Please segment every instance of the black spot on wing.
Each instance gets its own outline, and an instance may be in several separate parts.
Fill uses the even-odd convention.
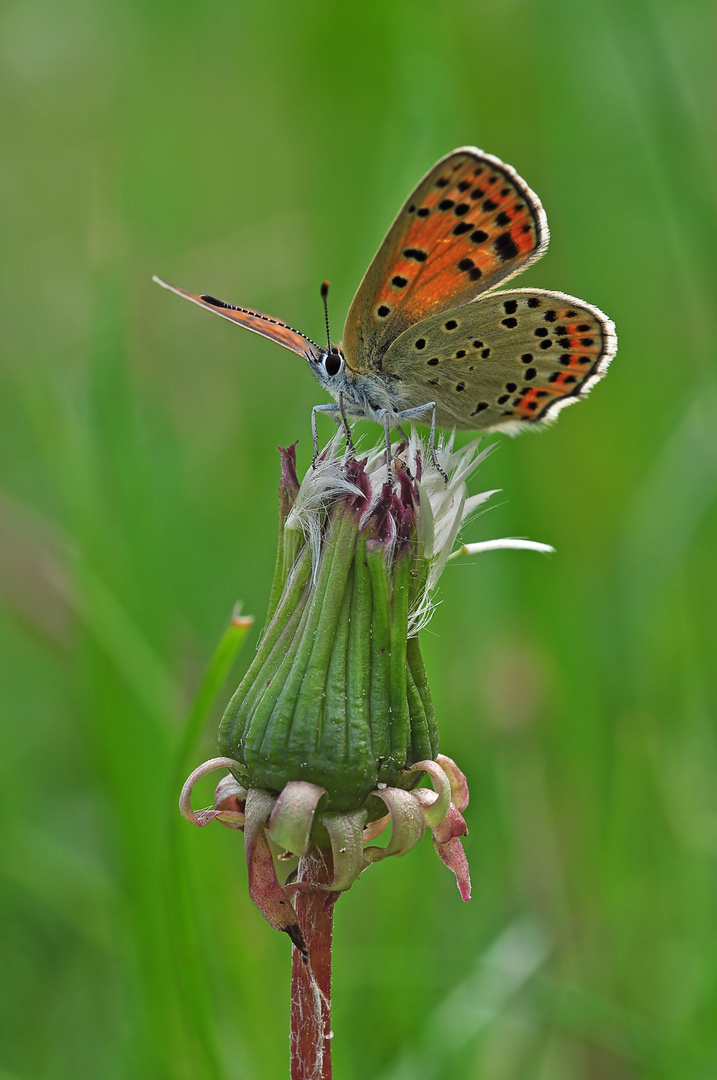
[[[514,258],[519,254],[519,250],[512,237],[507,231],[498,236],[493,245],[494,249],[499,257],[503,261],[507,261]]]
[[[478,280],[482,275],[481,269],[476,266],[470,258],[463,258],[458,264],[458,269],[462,272],[467,273],[471,281]]]

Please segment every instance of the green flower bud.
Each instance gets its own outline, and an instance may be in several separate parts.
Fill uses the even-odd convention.
[[[220,728],[220,751],[242,765],[238,777],[245,786],[280,791],[292,780],[310,781],[326,791],[325,809],[347,810],[361,807],[378,784],[410,788],[421,778],[408,770],[417,760],[434,759],[438,751],[438,731],[417,638],[409,638],[409,619],[419,605],[431,565],[416,525],[421,503],[418,483],[401,467],[395,489],[367,460],[339,462],[333,451],[310,472],[301,487],[296,479],[294,450],[282,451],[281,534],[269,618],[254,661],[228,706]]]
[[[186,819],[201,827],[216,819],[228,827],[244,830],[250,895],[271,925],[286,932],[303,953],[305,948],[290,896],[291,892],[325,890],[329,905],[373,862],[409,852],[429,827],[438,856],[454,872],[464,901],[471,895],[468,868],[460,838],[467,832],[462,813],[468,802],[467,781],[453,760],[438,753],[438,729],[417,636],[433,612],[432,592],[449,557],[502,547],[553,549],[521,540],[489,541],[453,549],[461,523],[494,492],[467,497],[466,481],[489,451],[477,452],[478,441],[456,452],[451,442],[437,448],[434,464],[417,436],[395,449],[390,476],[382,449],[359,461],[350,453],[340,457],[341,437],[337,436],[299,484],[294,449],[282,450],[282,477],[279,493],[279,545],[266,625],[253,662],[228,706],[220,726],[220,756],[195,769],[183,788],[179,804]],[[330,852],[333,876],[328,883],[302,877],[281,887],[272,860],[268,839],[286,852],[302,858],[313,844]],[[218,767],[232,770],[217,787],[213,809],[194,813],[190,801],[195,780]],[[383,848],[371,843],[391,823],[391,839]],[[416,786],[428,775],[431,788]]]

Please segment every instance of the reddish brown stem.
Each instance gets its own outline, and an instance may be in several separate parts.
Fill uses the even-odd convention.
[[[331,1080],[331,959],[333,916],[333,906],[323,909],[329,895],[326,890],[298,892],[295,906],[308,952],[308,962],[304,959],[301,952],[294,947],[292,959],[291,1014],[291,1080]],[[298,880],[328,885],[334,879],[331,852],[312,846],[299,863]]]

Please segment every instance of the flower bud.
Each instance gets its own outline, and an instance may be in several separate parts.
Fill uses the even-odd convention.
[[[367,470],[368,460],[339,463],[333,455],[317,465],[298,490],[293,482],[295,463],[293,449],[284,451],[280,503],[292,505],[285,517],[271,598],[278,597],[255,658],[227,708],[220,729],[220,752],[241,763],[240,782],[280,792],[289,781],[307,781],[326,790],[324,809],[359,809],[378,784],[409,788],[420,778],[408,770],[415,761],[436,758],[439,732],[416,636],[409,639],[409,618],[418,605],[431,566],[416,526],[421,500],[417,481],[399,467],[396,487]]]
[[[467,832],[462,813],[468,802],[467,781],[454,761],[438,752],[438,729],[417,635],[432,615],[432,594],[465,518],[494,493],[467,496],[466,481],[489,451],[477,452],[478,440],[456,452],[450,441],[429,455],[416,436],[394,450],[390,474],[383,449],[360,459],[339,456],[339,435],[299,484],[294,447],[282,451],[282,476],[279,492],[279,545],[266,625],[254,659],[222,718],[219,741],[222,755],[195,770],[184,786],[179,805],[186,819],[202,827],[215,819],[232,828],[244,830],[250,895],[271,925],[286,932],[304,956],[305,946],[289,892],[325,890],[328,906],[374,861],[408,852],[430,828],[438,856],[455,874],[462,899],[470,897],[468,868],[460,838]],[[330,853],[333,878],[316,881],[302,872],[297,882],[280,886],[272,859],[269,839],[290,855],[305,856],[312,844]],[[209,770],[225,767],[232,771],[218,785],[213,809],[195,813],[191,806],[192,784]],[[520,539],[462,546],[454,555],[502,547],[552,549]],[[370,846],[390,822],[392,836],[386,847]],[[416,787],[427,775],[432,787]]]

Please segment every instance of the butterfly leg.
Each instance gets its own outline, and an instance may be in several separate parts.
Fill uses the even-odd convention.
[[[429,452],[434,466],[441,475],[446,483],[449,481],[447,475],[438,462],[436,454],[436,402],[428,402],[425,405],[405,410],[397,413],[396,417],[401,420],[409,420],[416,419],[424,414],[430,409],[432,411],[429,438]]]
[[[352,456],[355,456],[355,447],[352,438],[351,430],[346,416],[344,402],[344,396],[342,392],[339,392],[338,397],[338,406],[347,442],[347,446]]]
[[[319,448],[318,435],[316,421],[316,414],[319,412],[327,412],[333,414],[333,418],[341,427],[341,419],[334,414],[340,413],[340,409],[339,405],[332,403],[318,405],[312,408],[311,417],[311,426],[314,452],[312,462],[312,467],[315,468],[319,455]]]
[[[384,429],[386,455],[387,483],[393,485],[393,473],[391,465],[391,416],[388,410],[383,409],[377,414],[382,418]]]

